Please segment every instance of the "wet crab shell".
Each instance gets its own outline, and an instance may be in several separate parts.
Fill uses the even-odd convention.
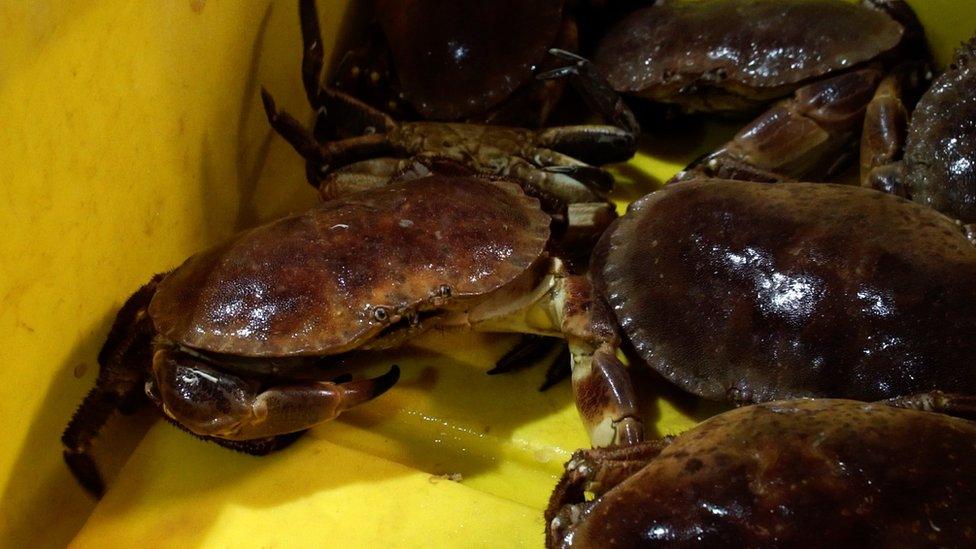
[[[439,308],[446,301],[457,301],[491,292],[516,278],[542,254],[548,238],[550,218],[514,184],[467,178],[432,176],[328,202],[315,209],[241,233],[213,249],[193,256],[161,282],[148,310],[159,333],[185,347],[240,356],[314,356],[345,352],[377,335],[400,315]]]
[[[503,100],[531,79],[536,66],[545,59],[548,49],[554,45],[562,24],[563,0],[482,2],[380,0],[377,6],[380,22],[391,48],[403,96],[425,119],[457,120],[483,112]]]
[[[609,31],[594,54],[594,62],[617,91],[639,95],[658,101],[682,104],[690,110],[737,110],[750,106],[751,101],[762,101],[784,95],[806,81],[871,60],[896,48],[902,40],[904,28],[883,12],[842,0],[806,0],[795,2],[776,0],[703,0],[693,2],[668,0],[633,12]],[[705,95],[712,95],[714,99],[700,99]]]
[[[826,396],[875,400],[936,389],[976,393],[976,250],[957,223],[931,209],[894,196],[859,187],[807,183],[773,184],[701,180],[671,185],[641,199],[605,233],[597,247],[596,283],[638,354],[654,369],[687,391],[710,399],[755,402],[805,396]]]
[[[843,400],[800,400],[745,407],[722,414],[677,437],[643,468],[598,498],[581,515],[557,547],[693,546],[828,546],[833,543],[864,547],[968,546],[976,542],[976,423],[940,414]]]
[[[912,116],[912,121],[907,138],[905,157],[912,199],[928,205],[967,223],[976,222],[976,38],[973,38],[958,51],[952,65],[933,84],[920,100]]]

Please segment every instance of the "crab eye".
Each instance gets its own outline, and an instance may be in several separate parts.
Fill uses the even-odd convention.
[[[373,312],[373,316],[376,321],[382,322],[386,322],[389,318],[389,310],[385,307],[376,307]]]
[[[450,297],[452,291],[450,286],[446,285],[441,285],[439,288],[439,292],[440,296],[445,297]]]

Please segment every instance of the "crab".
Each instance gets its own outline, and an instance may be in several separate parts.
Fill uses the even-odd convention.
[[[65,460],[83,485],[97,495],[105,488],[89,450],[100,428],[117,408],[130,409],[144,391],[170,421],[198,436],[241,451],[262,455],[285,446],[300,433],[386,391],[399,378],[396,366],[378,378],[355,381],[335,373],[350,352],[392,348],[431,328],[518,332],[565,338],[570,345],[576,400],[595,445],[640,441],[641,426],[626,372],[615,354],[617,340],[589,330],[589,291],[585,277],[565,273],[560,261],[545,254],[551,219],[516,183],[496,179],[435,174],[355,194],[244,232],[189,259],[170,273],[156,276],[124,304],[99,357],[101,371],[93,388],[63,433]]]
[[[620,328],[641,360],[674,384],[697,396],[740,404],[801,397],[829,397],[876,400],[935,390],[976,394],[976,314],[976,251],[973,229],[918,203],[862,187],[822,183],[764,183],[718,180],[697,180],[671,184],[638,200],[604,234],[593,252],[592,273],[596,294],[604,297]]]
[[[674,180],[708,177],[771,181],[820,180],[846,166],[862,130],[866,108],[888,72],[894,70],[913,79],[916,87],[928,73],[928,54],[921,26],[911,9],[899,0],[866,0],[858,4],[840,0],[802,0],[798,2],[712,0],[685,2],[664,0],[629,15],[606,35],[595,54],[594,61],[616,91],[675,105],[687,112],[746,113],[780,99],[747,125],[730,142],[677,175]],[[673,35],[691,33],[694,39],[673,41]]]
[[[593,56],[597,68],[618,92],[675,105],[686,112],[752,112],[776,99],[786,97],[807,84],[880,61],[889,62],[925,49],[920,25],[911,9],[901,0],[864,0],[858,4],[842,0],[801,0],[786,2],[775,0],[705,0],[697,2],[682,0],[657,0],[653,5],[632,12],[606,33]]]
[[[893,75],[878,91],[868,111],[861,151],[861,175],[862,185],[893,193],[927,205],[966,223],[976,222],[976,36],[957,50],[949,69],[936,79],[915,106],[910,121],[904,98],[916,86]]]
[[[773,182],[792,181],[805,177],[818,179],[836,172],[846,159],[843,153],[860,133],[860,185],[911,199],[931,207],[964,223],[976,223],[976,67],[976,37],[958,49],[950,67],[929,86],[931,75],[926,63],[905,63],[885,76],[872,68],[850,73],[798,91],[796,97],[784,101],[744,128],[728,143],[676,175],[671,182],[711,177]],[[835,84],[845,81],[856,83],[860,78],[859,92],[842,94]],[[830,107],[828,97],[846,95],[848,101]],[[876,81],[880,81],[872,95],[868,93]],[[818,93],[800,95],[805,90]]]
[[[562,82],[534,80],[533,74],[552,65],[545,52],[552,47],[575,52],[578,44],[576,24],[561,0],[485,2],[449,2],[381,0],[375,4],[375,14],[381,33],[372,33],[366,46],[349,51],[337,68],[334,87],[366,100],[371,105],[402,119],[406,117],[445,121],[467,121],[491,124],[511,124],[539,127],[545,122],[561,96],[564,87]],[[303,0],[301,7],[303,27],[318,24],[314,0]]]
[[[640,129],[633,115],[620,98],[593,69],[588,61],[567,51],[552,49],[552,55],[570,65],[538,76],[544,79],[568,79],[591,105],[613,124],[553,127],[539,130],[505,126],[435,122],[399,122],[355,97],[320,84],[323,67],[320,36],[313,2],[304,2],[302,15],[303,55],[303,84],[310,103],[320,113],[314,135],[292,116],[278,110],[270,94],[262,89],[265,109],[272,127],[287,140],[306,161],[308,180],[326,199],[385,184],[406,168],[416,166],[418,160],[447,159],[466,166],[474,172],[516,178],[523,182],[527,192],[546,201],[567,204],[607,202],[607,196],[613,184],[613,176],[591,165],[623,161],[635,154]],[[326,134],[356,136],[332,141],[319,141]],[[441,89],[455,89],[445,78],[432,81]]]
[[[805,399],[776,402],[736,409],[711,418],[679,436],[628,447],[577,452],[566,465],[566,473],[553,494],[546,515],[548,547],[644,547],[741,546],[748,547],[845,546],[873,547],[972,546],[976,539],[976,422],[948,415],[961,411],[973,418],[974,398],[930,393],[889,403],[871,403],[834,399]],[[587,502],[583,492],[595,495]]]

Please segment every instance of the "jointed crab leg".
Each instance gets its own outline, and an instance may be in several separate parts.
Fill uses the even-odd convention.
[[[555,541],[564,538],[567,528],[578,522],[580,516],[590,504],[587,503],[586,491],[599,497],[642,469],[662,452],[670,443],[673,437],[666,438],[634,445],[614,448],[595,448],[575,452],[565,466],[566,471],[552,492],[545,514],[547,543],[549,547],[556,545]]]
[[[130,411],[142,398],[143,382],[150,358],[152,338],[156,335],[146,310],[159,282],[164,275],[157,275],[129,298],[118,313],[105,343],[100,351],[98,358],[100,368],[95,387],[90,391],[70,421],[62,436],[64,458],[69,468],[85,489],[99,497],[104,491],[104,483],[88,451],[99,431],[117,410]]]
[[[899,67],[885,78],[878,87],[872,100],[867,107],[860,150],[860,167],[861,185],[908,198],[910,193],[906,187],[904,163],[900,161],[903,155],[909,128],[909,106],[913,106],[929,82],[927,65],[920,63],[906,63]]]
[[[321,76],[324,64],[324,55],[317,9],[315,0],[301,0],[299,4],[301,33],[303,41],[302,80],[309,103],[315,108],[320,107],[318,96],[321,80]]]
[[[852,144],[863,123],[865,110],[883,76],[880,70],[871,67],[843,74],[799,88],[791,98],[779,102],[742,129],[734,138],[718,150],[676,175],[673,180],[686,180],[705,177],[757,181],[777,181],[812,177],[818,179],[837,168],[837,160]]]
[[[381,134],[364,135],[335,142],[319,143],[309,131],[296,119],[286,112],[277,110],[274,100],[266,90],[262,89],[262,99],[270,124],[306,160],[320,166],[322,171],[332,170],[355,162],[394,152],[385,135]]]
[[[641,132],[640,126],[632,112],[620,96],[596,70],[589,60],[566,50],[554,48],[549,50],[550,54],[571,64],[566,66],[538,74],[536,78],[543,79],[568,78],[571,84],[591,109],[605,117],[608,123],[623,130],[635,141]]]
[[[334,418],[343,411],[379,396],[392,386],[399,379],[399,368],[395,366],[386,374],[376,378],[342,383],[319,381],[272,386],[263,390],[257,383],[217,369],[187,355],[164,349],[157,352],[153,360],[153,376],[150,388],[150,395],[161,402],[163,412],[196,435],[234,441],[242,441],[277,436],[304,430]]]
[[[444,322],[443,326],[459,326],[481,332],[516,332],[566,338],[569,347],[574,395],[577,408],[594,446],[633,445],[643,439],[643,427],[637,407],[635,392],[625,367],[616,357],[616,334],[603,317],[602,308],[595,304],[590,282],[585,276],[567,274],[561,262],[555,259],[549,266],[549,272],[538,278],[532,291],[518,292],[526,297],[514,304],[500,291],[500,301],[489,300],[468,311]],[[526,278],[513,284],[530,284],[531,280]]]

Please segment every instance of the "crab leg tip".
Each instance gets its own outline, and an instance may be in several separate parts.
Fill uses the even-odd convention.
[[[91,456],[85,453],[81,453],[66,449],[63,452],[63,458],[69,469],[82,487],[97,499],[101,499],[104,494],[105,487],[103,481],[95,463]]]
[[[562,49],[558,48],[550,48],[548,51],[550,54],[561,59],[581,64],[590,62],[587,59],[567,50]]]
[[[262,86],[260,90],[263,105],[266,112],[269,118],[276,117],[277,113],[276,105],[272,96],[265,87]]]

